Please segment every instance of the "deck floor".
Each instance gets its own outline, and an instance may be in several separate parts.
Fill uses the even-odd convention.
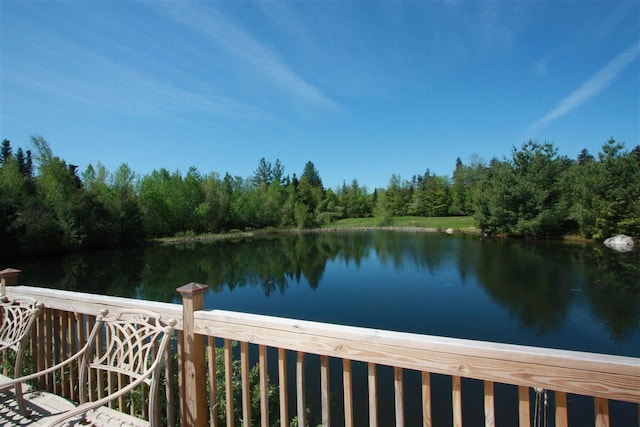
[[[0,392],[0,426],[6,427],[23,426],[47,426],[51,423],[43,418],[73,409],[75,405],[66,399],[51,393],[36,390],[28,391],[23,394],[27,408],[31,412],[29,417],[23,416],[20,412],[16,401],[14,391],[8,391]],[[71,420],[64,426],[99,426],[148,427],[148,422],[105,407],[101,407],[86,414],[88,419],[82,421],[77,419]]]
[[[31,417],[27,418],[20,414],[13,391],[0,392],[0,425],[5,426],[25,426],[30,425],[37,426],[39,420],[46,416],[52,415],[72,409],[74,405],[66,399],[50,393],[38,391],[32,391],[24,394],[26,405],[31,412]]]

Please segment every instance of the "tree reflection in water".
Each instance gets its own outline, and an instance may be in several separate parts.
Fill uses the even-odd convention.
[[[372,265],[401,274],[412,271],[432,285],[451,278],[439,278],[453,264],[455,279],[461,287],[477,284],[497,306],[506,309],[510,318],[516,319],[522,329],[536,335],[554,334],[561,329],[575,304],[588,304],[591,315],[614,341],[638,340],[640,322],[640,250],[622,254],[594,244],[585,245],[507,240],[482,240],[476,236],[448,236],[437,234],[398,232],[334,232],[336,233],[283,234],[266,237],[147,247],[130,250],[90,253],[13,266],[23,270],[22,281],[27,284],[168,302],[177,301],[176,288],[190,282],[206,283],[217,296],[243,289],[256,289],[263,298],[285,297],[290,288],[307,284],[310,288],[306,298],[313,299],[318,289],[332,286],[332,278],[324,279],[328,267],[339,270],[339,275],[361,275],[369,281],[389,280],[367,271]],[[345,306],[366,305],[370,294],[353,295],[344,289]],[[413,298],[400,292],[419,292],[414,289],[398,287],[398,283],[377,283],[377,287],[396,286],[398,298]],[[421,300],[429,300],[430,289],[419,289]],[[378,310],[373,316],[384,317]]]

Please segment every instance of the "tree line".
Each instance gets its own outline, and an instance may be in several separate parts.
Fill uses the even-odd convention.
[[[512,150],[511,158],[493,159],[488,163],[474,155],[466,165],[458,158],[451,178],[426,171],[407,180],[393,174],[387,187],[370,191],[355,180],[333,189],[324,187],[319,172],[311,160],[306,163],[300,176],[286,174],[284,165],[277,159],[273,163],[262,157],[251,177],[232,176],[228,171],[223,177],[215,172],[203,174],[192,166],[185,174],[159,169],[140,177],[125,163],[112,173],[99,163],[90,165],[84,171],[54,155],[45,138],[37,136],[31,138],[32,151],[18,148],[14,155],[10,141],[5,139],[0,148],[0,252],[3,257],[32,256],[130,245],[155,237],[277,227],[305,228],[330,225],[335,219],[374,216],[379,225],[390,225],[396,216],[428,216],[473,215],[478,226],[484,233],[536,238],[558,237],[568,233],[579,233],[590,239],[603,239],[618,232],[640,237],[640,146],[628,152],[623,145],[610,138],[595,157],[583,149],[575,160],[559,155],[553,144],[530,141]]]

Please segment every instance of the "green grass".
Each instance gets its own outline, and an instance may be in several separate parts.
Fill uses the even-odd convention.
[[[475,226],[472,216],[456,216],[454,217],[394,217],[389,225],[392,227],[419,227],[444,229],[451,228],[455,230],[469,232],[479,232]],[[338,220],[330,224],[327,228],[354,228],[369,227],[373,228],[378,226],[378,218],[350,218]]]
[[[460,231],[470,233],[479,233],[479,229],[475,227],[472,216],[434,217],[408,217],[393,217],[388,227],[414,227],[444,229],[451,228],[456,231]],[[181,243],[204,240],[238,239],[275,234],[282,232],[291,232],[295,228],[269,228],[247,231],[234,230],[230,232],[215,234],[217,233],[207,233],[198,235],[193,232],[188,232],[180,233],[175,236],[149,239],[152,243],[167,244]],[[349,218],[335,221],[323,228],[327,229],[372,228],[379,228],[378,218]]]

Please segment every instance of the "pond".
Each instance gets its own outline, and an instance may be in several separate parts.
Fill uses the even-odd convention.
[[[22,270],[21,283],[167,302],[178,301],[176,288],[190,282],[204,283],[211,287],[205,298],[206,307],[434,335],[640,357],[640,250],[620,254],[598,244],[576,244],[503,240],[484,240],[476,236],[390,231],[366,231],[276,235],[267,237],[148,247],[131,250],[88,254],[13,266]],[[636,416],[637,409],[619,408],[613,405],[612,421]]]

